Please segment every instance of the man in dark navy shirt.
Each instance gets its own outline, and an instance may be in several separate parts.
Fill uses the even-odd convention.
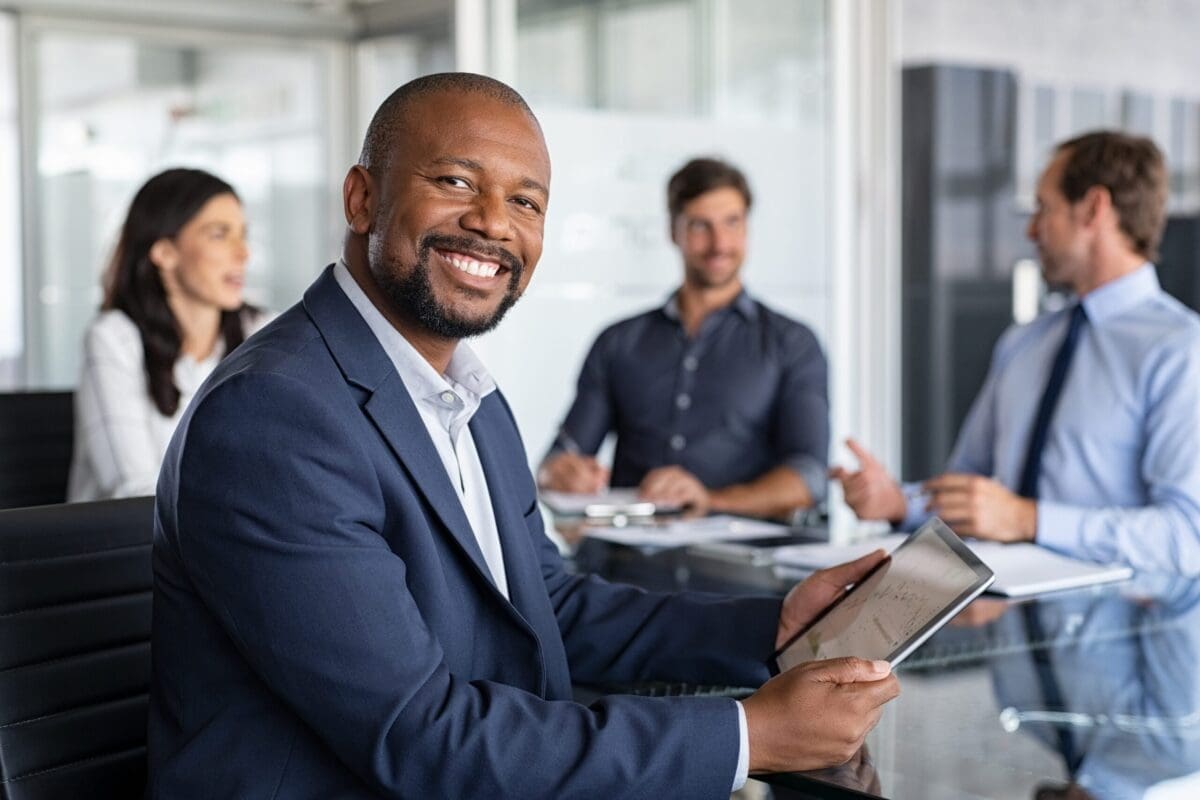
[[[733,166],[713,159],[694,159],[671,177],[667,190],[672,239],[680,251],[685,272],[682,285],[663,306],[612,325],[599,336],[584,363],[573,404],[538,474],[542,488],[589,493],[607,485],[640,488],[641,495],[657,502],[686,505],[700,512],[710,510],[764,516],[784,516],[824,499],[829,438],[827,363],[811,329],[770,309],[747,294],[741,283],[751,191],[743,174]],[[610,430],[618,434],[611,474],[593,456]]]

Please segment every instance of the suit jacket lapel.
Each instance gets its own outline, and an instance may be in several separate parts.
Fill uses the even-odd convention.
[[[495,587],[477,540],[447,473],[445,467],[411,398],[398,375],[394,374],[378,387],[364,407],[397,457],[404,465],[418,487],[445,526],[467,553],[486,581]]]
[[[330,266],[305,294],[304,305],[348,381],[371,393],[364,409],[444,526],[468,556],[489,586],[495,587],[474,534],[429,434],[409,394],[382,346],[336,282]]]
[[[508,452],[500,435],[511,423],[507,416],[499,412],[501,405],[495,396],[486,397],[469,425],[486,476],[501,543],[511,601],[527,622],[539,629],[547,611],[551,614],[537,555],[533,548],[524,516],[526,509],[519,507],[517,486],[511,477],[515,470],[527,470],[524,452]]]

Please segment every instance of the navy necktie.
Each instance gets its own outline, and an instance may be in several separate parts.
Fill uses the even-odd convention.
[[[1081,302],[1072,311],[1066,335],[1053,362],[1051,372],[1039,404],[1029,443],[1017,493],[1024,497],[1036,499],[1038,495],[1038,481],[1040,476],[1041,458],[1051,421],[1064,384],[1086,315]]]
[[[1039,601],[1034,600],[1021,605],[1022,614],[1026,625],[1031,658],[1043,695],[1044,704],[1047,711],[1067,714],[1068,708],[1055,674],[1049,651],[1053,643],[1047,635],[1039,615]],[[1072,723],[1063,717],[1051,723],[1059,751],[1064,760],[1069,777],[1073,780],[1082,762],[1082,757],[1073,734]]]
[[[1051,421],[1064,384],[1086,315],[1081,302],[1072,311],[1066,335],[1055,357],[1048,380],[1039,404],[1027,451],[1018,491],[1022,497],[1037,499],[1042,454]],[[1066,705],[1050,659],[1049,648],[1051,644],[1041,623],[1036,601],[1022,605],[1023,616],[1029,634],[1032,658],[1047,708],[1053,711],[1066,712]],[[1070,776],[1074,777],[1081,761],[1072,732],[1066,723],[1061,721],[1055,724],[1055,736]]]

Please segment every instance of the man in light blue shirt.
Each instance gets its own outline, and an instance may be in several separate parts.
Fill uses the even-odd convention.
[[[886,519],[906,529],[937,513],[963,535],[1002,541],[1033,541],[1072,556],[1100,562],[1121,562],[1140,570],[1200,573],[1200,318],[1161,290],[1152,263],[1165,221],[1166,171],[1160,151],[1147,139],[1100,131],[1062,143],[1038,183],[1036,208],[1027,233],[1037,245],[1046,282],[1072,290],[1079,302],[1004,333],[995,348],[989,374],[965,421],[945,473],[923,483],[900,486],[857,441],[848,443],[861,462],[859,472],[834,469],[831,475],[842,482],[846,500],[861,519]]]

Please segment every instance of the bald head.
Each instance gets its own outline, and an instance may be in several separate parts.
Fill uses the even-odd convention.
[[[358,163],[373,174],[385,170],[397,148],[402,146],[401,134],[412,119],[412,112],[418,100],[437,94],[450,93],[481,96],[521,110],[540,128],[532,111],[519,93],[505,83],[486,76],[472,73],[438,73],[420,77],[400,86],[379,106],[368,127]]]
[[[550,180],[550,160],[539,125],[522,98],[506,85],[479,75],[449,74],[424,77],[403,86],[384,102],[369,126],[360,161],[350,169],[342,187],[348,229],[343,253],[351,274],[393,326],[418,345],[431,364],[443,372],[455,341],[490,330],[524,291],[541,253]]]

